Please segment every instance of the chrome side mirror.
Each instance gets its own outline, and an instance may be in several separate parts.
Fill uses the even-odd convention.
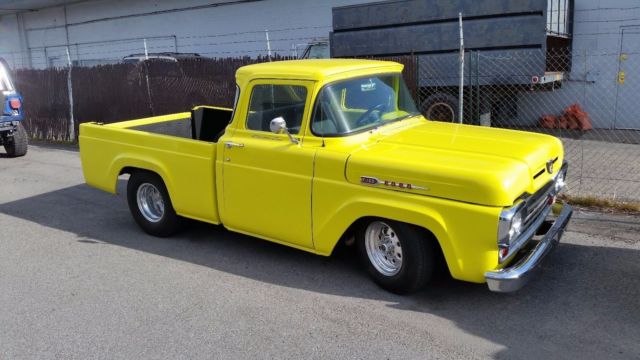
[[[292,143],[297,144],[299,143],[298,139],[294,138],[290,133],[287,128],[286,122],[284,118],[282,117],[278,117],[271,120],[270,125],[270,131],[276,134],[287,134],[289,138]]]
[[[276,134],[281,134],[285,132],[287,130],[286,123],[285,119],[282,117],[279,117],[272,119],[270,123],[270,131]]]

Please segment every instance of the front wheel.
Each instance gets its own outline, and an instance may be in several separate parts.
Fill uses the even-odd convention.
[[[357,239],[360,256],[368,273],[377,284],[388,291],[399,294],[407,294],[421,289],[429,280],[433,271],[434,260],[432,243],[425,233],[415,226],[394,221],[380,219],[370,221],[360,228]]]
[[[11,157],[20,157],[26,155],[28,148],[28,137],[26,131],[22,125],[19,123],[12,137],[8,137],[5,142],[4,146],[8,156]]]
[[[178,231],[180,227],[181,219],[175,212],[167,190],[162,180],[158,175],[144,171],[139,171],[132,174],[127,185],[127,194],[128,204],[133,217],[139,226],[146,232],[151,235],[161,237],[167,237]]]

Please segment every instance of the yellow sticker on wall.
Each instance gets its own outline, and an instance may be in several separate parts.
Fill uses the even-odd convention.
[[[619,71],[618,74],[618,83],[622,85],[625,83],[625,72],[623,71]]]

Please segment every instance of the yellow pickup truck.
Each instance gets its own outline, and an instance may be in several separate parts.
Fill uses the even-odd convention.
[[[114,194],[119,176],[128,173],[127,196],[131,214],[143,230],[154,236],[168,236],[179,230],[183,217],[221,225],[228,229],[328,257],[339,242],[356,245],[363,264],[375,282],[389,291],[403,294],[418,290],[428,282],[437,263],[444,264],[454,279],[487,284],[491,291],[508,292],[520,289],[559,240],[573,212],[569,205],[553,204],[564,184],[567,168],[561,143],[557,138],[541,134],[430,121],[420,115],[401,75],[402,65],[392,62],[330,59],[275,62],[245,66],[236,71],[237,93],[233,109],[200,106],[184,113],[109,124],[87,123],[80,125],[80,154],[87,184]]]

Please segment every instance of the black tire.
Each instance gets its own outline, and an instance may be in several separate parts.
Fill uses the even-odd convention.
[[[127,187],[127,198],[130,211],[137,224],[148,234],[159,237],[167,237],[173,235],[181,228],[182,220],[175,212],[169,195],[163,180],[157,175],[153,173],[145,171],[137,171],[131,174]],[[159,212],[161,214],[155,222],[151,220],[141,212],[143,206],[139,205],[138,196],[138,192],[144,185],[144,189],[152,189],[149,185],[156,189],[158,192],[163,204],[163,210]]]
[[[18,157],[25,156],[27,152],[28,148],[28,139],[26,131],[22,125],[23,124],[18,124],[17,128],[12,137],[8,137],[5,142],[4,147],[9,157]]]
[[[421,110],[423,114],[427,119],[431,120],[447,122],[459,122],[459,116],[458,112],[459,107],[457,98],[447,93],[436,93],[426,98],[421,105]]]
[[[434,269],[434,251],[432,238],[423,230],[412,225],[384,219],[373,219],[363,224],[359,229],[357,236],[358,250],[361,260],[371,278],[381,287],[393,293],[400,294],[407,294],[417,291],[424,287],[431,277]],[[381,223],[387,225],[395,234],[401,248],[402,261],[396,274],[385,274],[378,270],[367,250],[366,240],[368,229],[373,226],[377,226]]]

